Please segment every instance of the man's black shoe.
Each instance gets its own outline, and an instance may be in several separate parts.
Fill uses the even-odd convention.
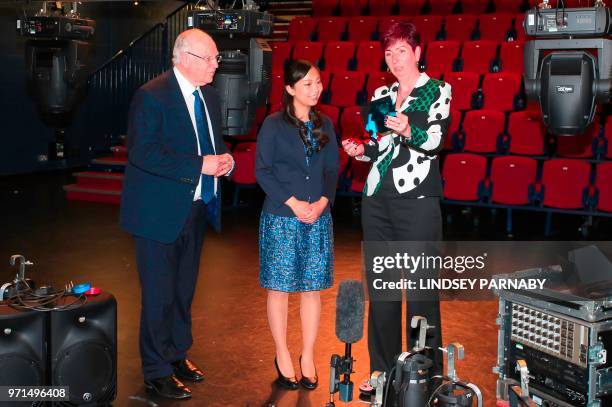
[[[204,380],[204,375],[202,371],[192,362],[188,359],[183,359],[172,363],[174,370],[175,375],[182,380],[185,380],[193,382],[199,382]]]
[[[173,375],[149,380],[145,380],[144,384],[147,390],[160,396],[165,398],[177,400],[187,399],[191,398],[191,391],[179,380]]]

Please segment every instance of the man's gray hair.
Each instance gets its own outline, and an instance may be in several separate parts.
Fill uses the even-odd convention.
[[[174,45],[172,59],[173,65],[180,64],[180,57],[181,53],[189,50],[190,45],[186,35],[180,34],[176,39]]]

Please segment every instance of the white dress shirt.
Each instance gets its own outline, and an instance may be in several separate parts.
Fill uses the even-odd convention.
[[[194,111],[195,97],[192,93],[197,89],[204,106],[206,116],[208,125],[209,135],[213,149],[216,154],[213,131],[207,106],[200,89],[191,84],[181,73],[175,66],[173,70],[179,85],[189,113],[196,137],[196,144],[198,148],[198,155],[202,155],[198,137],[197,127],[195,119],[195,113]],[[202,186],[201,177],[200,177],[194,196],[194,201],[201,199],[201,190]],[[217,195],[218,181],[217,177],[214,177],[214,194]]]

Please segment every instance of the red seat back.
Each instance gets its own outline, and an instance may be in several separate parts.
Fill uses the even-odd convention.
[[[511,72],[520,74],[524,74],[524,42],[520,41],[515,41],[511,42],[502,42],[500,51],[501,71],[503,72]]]
[[[512,112],[509,118],[508,132],[510,136],[510,141],[509,152],[513,154],[530,155],[541,155],[545,153],[545,140],[546,130],[539,112],[528,111]]]
[[[348,70],[350,61],[354,58],[356,45],[352,42],[346,42],[334,41],[327,44],[324,52],[325,70],[333,72],[344,71]]]
[[[583,191],[589,184],[590,163],[581,160],[559,159],[554,159],[544,162],[543,166],[542,181],[544,188],[544,205],[555,208],[568,209],[581,209],[583,206]]]
[[[599,193],[599,197],[597,207],[598,210],[609,212],[612,212],[612,163],[604,163],[598,164],[595,185],[597,188]]]
[[[480,41],[469,41],[464,43],[462,51],[463,67],[463,72],[475,72],[479,74],[484,74],[489,73],[492,62],[495,60],[497,51],[498,43],[492,41],[482,40]]]
[[[469,41],[472,33],[476,29],[477,16],[472,14],[459,14],[455,15],[450,15],[445,17],[445,23],[446,41],[458,41],[460,42]]]
[[[239,184],[256,184],[255,171],[256,142],[244,142],[236,145],[236,146],[232,152],[232,155],[235,161],[235,167],[232,176],[232,181]]]
[[[316,30],[316,20],[310,17],[295,17],[289,22],[288,35],[288,39],[291,41],[310,41],[313,35]]]
[[[377,30],[378,24],[378,17],[355,17],[348,20],[348,40],[356,42],[365,41],[371,41],[373,37]]]
[[[498,136],[503,133],[504,127],[505,117],[502,112],[490,110],[473,110],[467,112],[463,123],[463,127],[465,132],[465,141],[464,150],[481,153],[492,153],[497,151],[497,144]]]
[[[344,107],[356,105],[359,92],[363,91],[365,84],[365,73],[350,71],[341,72],[335,73],[332,80],[330,89],[331,93],[331,103],[332,105]]]
[[[458,41],[436,41],[428,44],[426,51],[426,67],[428,71],[447,72],[451,72],[453,67],[453,61],[457,58],[460,46]]]
[[[343,39],[342,36],[346,32],[347,20],[345,17],[323,17],[319,19],[317,34],[318,41],[326,42],[329,41],[339,41]]]
[[[358,45],[356,55],[357,70],[361,72],[380,72],[382,69],[382,63],[384,59],[383,53],[379,42],[372,41],[368,42],[362,42]]]
[[[514,104],[515,96],[520,94],[521,84],[521,77],[519,74],[511,73],[493,73],[485,75],[483,83],[484,103],[484,108],[502,111],[512,111],[514,108]]]
[[[460,110],[468,110],[472,108],[471,104],[474,93],[478,90],[479,78],[479,74],[472,72],[449,72],[444,75],[444,80],[451,85],[452,93],[451,107]]]
[[[529,203],[529,187],[535,183],[537,170],[537,161],[533,158],[513,156],[494,157],[491,167],[492,197],[492,202],[511,205],[525,205]]]
[[[459,153],[447,155],[443,164],[442,175],[444,182],[444,198],[453,200],[474,201],[479,199],[478,189],[481,181],[485,180],[487,162],[485,157],[473,154]]]

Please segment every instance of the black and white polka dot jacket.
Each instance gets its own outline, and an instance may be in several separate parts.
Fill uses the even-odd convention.
[[[364,161],[369,161],[373,163],[368,175],[363,192],[365,196],[372,196],[382,189],[384,194],[411,198],[442,196],[442,187],[437,155],[442,148],[450,120],[451,86],[443,81],[432,79],[425,73],[421,73],[412,92],[403,102],[400,110],[408,116],[411,129],[411,140],[392,132],[385,135],[373,135],[369,142],[365,144],[365,154],[357,159]],[[372,101],[389,96],[395,105],[399,84],[397,82],[388,87],[384,86],[375,90]]]

